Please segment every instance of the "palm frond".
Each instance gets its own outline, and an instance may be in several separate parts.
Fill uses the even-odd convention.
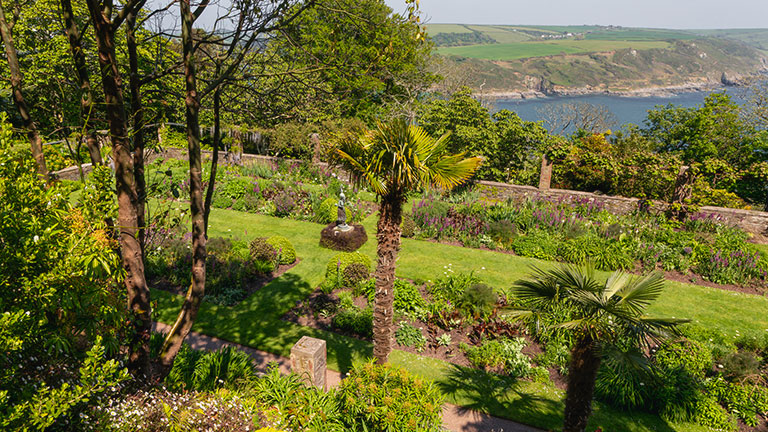
[[[625,307],[635,314],[640,315],[647,306],[659,298],[664,288],[664,278],[658,273],[652,273],[641,278],[628,281],[623,284],[623,286],[616,287],[615,295],[619,298],[617,304],[618,307]]]

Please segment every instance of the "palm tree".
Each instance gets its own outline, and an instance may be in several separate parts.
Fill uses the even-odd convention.
[[[517,281],[511,291],[522,306],[511,314],[537,323],[552,323],[559,328],[572,330],[574,339],[568,373],[563,432],[584,432],[589,418],[596,377],[602,359],[610,352],[624,351],[629,347],[640,349],[644,348],[675,330],[675,326],[688,320],[645,317],[644,310],[661,295],[664,284],[662,276],[657,273],[638,277],[615,271],[604,283],[597,280],[592,269],[565,266],[547,271],[536,269],[529,279]]]
[[[436,140],[431,137],[421,128],[407,123],[403,120],[396,120],[388,124],[378,123],[375,129],[358,134],[350,133],[337,139],[330,151],[331,162],[347,171],[357,184],[367,186],[377,195],[380,206],[377,228],[378,258],[375,275],[374,326],[374,355],[378,363],[385,363],[392,348],[393,290],[396,262],[400,244],[402,207],[409,193],[430,185],[449,190],[470,178],[480,165],[482,159],[475,157],[465,159],[464,154],[447,154],[446,149],[447,134]]]

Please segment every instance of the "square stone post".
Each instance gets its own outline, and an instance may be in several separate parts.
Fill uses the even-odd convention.
[[[325,340],[318,339],[307,336],[303,336],[291,349],[290,359],[292,372],[297,374],[307,383],[315,386],[323,390],[326,390],[327,357]]]
[[[548,158],[545,153],[542,157],[539,186],[537,187],[541,190],[549,190],[551,185],[552,170],[553,164]]]

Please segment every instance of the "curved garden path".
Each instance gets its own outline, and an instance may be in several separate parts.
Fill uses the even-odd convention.
[[[443,405],[443,424],[448,431],[465,432],[534,432],[541,430],[508,420],[495,417],[479,412],[448,404]],[[253,359],[256,369],[261,372],[266,371],[268,364],[273,362],[277,363],[282,373],[288,373],[290,362],[289,358],[262,351],[195,332],[190,332],[185,341],[194,349],[216,350],[224,346],[233,346],[249,354]],[[327,368],[327,380],[330,387],[337,387],[342,380],[341,373]],[[153,325],[153,331],[167,332],[171,326],[156,321]]]

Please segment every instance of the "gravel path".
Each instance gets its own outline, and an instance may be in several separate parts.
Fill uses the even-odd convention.
[[[465,432],[537,432],[541,430],[508,420],[499,418],[450,404],[443,404],[443,420],[444,426],[448,431]],[[291,362],[288,358],[261,351],[195,332],[191,332],[184,341],[195,349],[215,350],[224,346],[234,346],[252,356],[257,370],[264,372],[270,362],[276,362],[281,372],[288,374]],[[330,387],[336,387],[341,381],[341,377],[339,372],[327,369],[327,382]],[[153,330],[165,333],[171,326],[162,323],[156,322],[152,326]]]

